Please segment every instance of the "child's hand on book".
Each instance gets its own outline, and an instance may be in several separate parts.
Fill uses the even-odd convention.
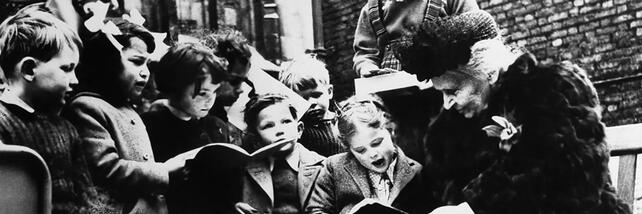
[[[189,159],[193,159],[200,150],[203,147],[200,147],[180,154],[172,158],[167,160],[164,164],[169,173],[177,171],[183,168],[185,164],[185,161]]]
[[[235,208],[237,212],[241,214],[245,214],[258,213],[258,210],[257,210],[248,204],[243,202],[239,202],[235,204]]]

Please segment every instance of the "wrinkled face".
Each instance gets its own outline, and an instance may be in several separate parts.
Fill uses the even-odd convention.
[[[129,39],[131,45],[123,50],[121,54],[121,62],[123,66],[123,70],[119,76],[119,86],[123,93],[127,95],[128,98],[133,99],[140,96],[149,78],[150,73],[147,65],[149,61],[149,53],[147,53],[147,46],[144,41],[136,37],[133,37]]]
[[[319,111],[324,114],[329,108],[330,99],[332,98],[332,86],[319,83],[316,84],[319,85],[315,88],[299,91],[298,94],[306,100],[313,106],[307,111]]]
[[[67,93],[73,91],[71,86],[78,83],[74,70],[79,60],[79,56],[78,51],[69,47],[65,47],[55,56],[46,62],[35,60],[37,61],[32,74],[34,74],[32,83],[33,87],[33,93],[30,93],[40,104],[48,106],[52,105],[53,106],[61,107],[65,102],[64,98]]]
[[[219,87],[220,83],[216,84],[212,83],[212,76],[208,73],[206,77],[201,83],[200,90],[195,92],[196,83],[192,83],[184,89],[177,99],[178,108],[189,115],[194,118],[201,118],[207,115],[209,111],[212,107],[216,98],[216,91]]]
[[[286,140],[294,140],[293,143],[298,139],[302,131],[302,127],[292,115],[288,105],[284,103],[278,103],[267,107],[260,111],[257,118],[257,123],[256,130],[258,134],[265,143],[269,144]]]
[[[393,143],[389,132],[384,128],[377,128],[369,127],[363,123],[357,123],[355,126],[355,134],[348,139],[350,152],[354,155],[361,165],[370,170],[379,173],[384,173],[389,167],[396,153],[396,148]]]
[[[227,106],[231,106],[240,96],[244,92],[242,88],[243,83],[247,80],[247,75],[249,71],[250,67],[250,62],[243,64],[240,60],[236,60],[236,61],[229,65],[230,70],[229,75],[229,81],[223,83],[219,89],[217,93],[218,94],[217,101],[220,105]]]
[[[442,75],[431,79],[435,88],[436,89],[442,92],[444,101],[443,104],[443,108],[448,110],[452,108],[456,110],[461,114],[467,118],[471,118],[476,115],[487,107],[487,94],[491,84],[486,80],[478,79],[460,72],[448,71]]]

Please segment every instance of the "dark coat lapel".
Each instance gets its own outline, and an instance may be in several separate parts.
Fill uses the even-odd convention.
[[[247,172],[253,180],[257,183],[270,199],[271,203],[274,204],[274,191],[273,184],[269,167],[269,162],[265,161],[250,161],[246,167]]]
[[[311,152],[301,145],[297,144],[300,148],[300,162],[298,174],[298,187],[300,203],[301,206],[305,206],[308,200],[309,200],[310,194],[313,188],[313,185],[319,174],[320,170],[323,166],[323,161],[326,158],[314,152]]]

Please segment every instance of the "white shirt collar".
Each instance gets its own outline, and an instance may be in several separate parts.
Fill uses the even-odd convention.
[[[398,157],[395,157],[395,158],[391,163],[386,172],[386,173],[392,182],[393,180],[394,182],[394,172]]]
[[[16,93],[11,90],[8,89],[4,91],[4,93],[0,96],[0,100],[8,104],[16,105],[29,113],[34,113],[35,109],[30,106],[25,102],[21,99],[19,97]]]
[[[295,143],[294,147],[292,152],[285,157],[286,161],[290,167],[290,168],[296,172],[300,171],[299,170],[300,154],[300,145],[297,143]],[[270,158],[270,171],[272,171],[274,167],[274,159],[272,158]]]

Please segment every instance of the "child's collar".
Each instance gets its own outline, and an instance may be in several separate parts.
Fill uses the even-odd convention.
[[[22,100],[14,90],[7,89],[4,92],[0,97],[0,100],[8,104],[16,105],[17,106],[21,108],[27,112],[31,114],[35,113],[35,109]]]
[[[192,119],[193,117],[185,114],[188,114],[181,110],[176,108],[169,104],[169,100],[168,102],[164,103],[172,115],[173,115],[179,119],[184,121],[188,121]]]
[[[299,170],[300,155],[300,151],[299,144],[295,143],[293,150],[288,154],[284,157],[286,161],[290,167],[292,169],[296,172],[300,171]],[[274,168],[274,161],[275,163],[274,156],[270,158],[270,170],[271,172]]]

